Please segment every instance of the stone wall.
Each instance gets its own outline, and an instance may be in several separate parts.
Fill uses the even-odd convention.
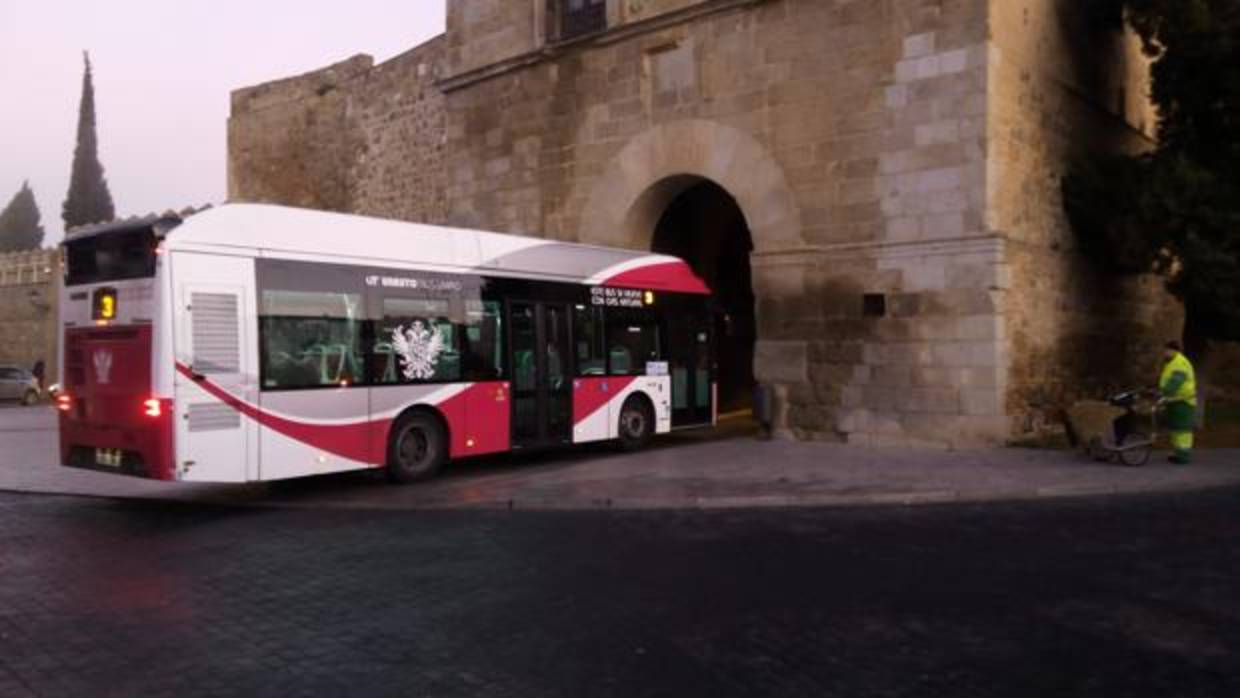
[[[438,39],[377,66],[349,86],[356,123],[362,134],[360,149],[355,153],[351,173],[354,212],[390,218],[423,222],[440,222],[444,220],[446,207],[446,185],[443,167],[446,142],[446,127],[442,93],[434,86],[442,71],[442,40]]]
[[[1006,409],[1018,420],[1033,404],[1068,401],[1124,385],[1150,385],[1154,381],[1162,343],[1181,334],[1181,310],[1156,278],[1115,277],[1099,272],[1079,254],[1074,236],[1064,216],[1060,184],[1074,157],[1136,151],[1150,147],[1156,118],[1148,101],[1148,67],[1134,35],[1105,26],[1090,26],[1076,0],[992,0],[989,132],[989,188],[988,225],[1004,237],[1012,290],[1003,306],[1005,351],[1009,359]]]
[[[30,369],[39,358],[44,361],[46,370],[45,380],[48,385],[57,381],[57,349],[58,285],[59,257],[55,249],[0,254],[0,363],[16,364]]]
[[[545,32],[544,0],[447,0],[447,25],[452,28],[446,35],[447,60],[453,74],[460,74],[502,61],[534,50]]]
[[[446,35],[378,67],[362,56],[324,70],[235,92],[230,123],[230,195],[237,200],[272,201],[648,250],[655,227],[676,196],[707,179],[729,192],[743,212],[753,236],[753,280],[758,316],[757,377],[776,388],[782,433],[868,444],[993,445],[1013,435],[1029,405],[1102,384],[1148,381],[1158,342],[1179,332],[1177,310],[1156,280],[1100,276],[1076,252],[1059,197],[1059,180],[1083,142],[1110,153],[1148,147],[1151,124],[1143,62],[1132,37],[1084,25],[1070,0],[608,0],[606,32],[559,42],[546,0],[449,0]]]
[[[782,395],[784,429],[799,436],[871,443],[975,443],[1003,438],[994,289],[1004,273],[1000,248],[983,227],[985,171],[986,3],[907,0],[863,3],[790,0],[648,3],[612,32],[565,47],[548,46],[542,58],[493,68],[468,65],[447,75],[449,216],[456,224],[648,250],[655,221],[684,184],[709,178],[735,196],[752,228],[759,327],[756,373]],[[862,317],[865,293],[887,294],[890,312],[886,318]],[[478,31],[460,10],[449,13],[449,36],[474,36]]]
[[[348,173],[352,170],[353,153],[360,148],[361,137],[348,117],[349,96],[342,87],[365,75],[372,67],[370,56],[358,56],[318,71],[233,92],[228,128],[228,196],[231,201],[269,202],[327,210],[349,211],[352,200]]]
[[[234,91],[229,126],[229,200],[274,203],[427,222],[442,221],[444,214],[443,152],[445,131],[442,95],[434,86],[442,70],[444,40],[442,36],[377,66],[364,54],[305,75]]]
[[[684,9],[699,4],[701,0],[612,0],[609,4],[609,13],[613,19],[617,17],[623,22],[634,22],[648,19],[670,12]]]
[[[1199,366],[1199,371],[1202,375],[1199,381],[1211,405],[1225,405],[1233,407],[1240,407],[1240,343],[1218,343],[1211,346],[1208,360],[1204,370]]]

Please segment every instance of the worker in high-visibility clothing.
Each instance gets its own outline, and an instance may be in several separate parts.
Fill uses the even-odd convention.
[[[1193,430],[1196,424],[1196,413],[1197,397],[1194,367],[1184,354],[1178,341],[1167,342],[1164,354],[1165,363],[1159,382],[1159,390],[1165,403],[1165,417],[1173,452],[1169,459],[1173,463],[1184,465],[1190,464],[1194,440]]]

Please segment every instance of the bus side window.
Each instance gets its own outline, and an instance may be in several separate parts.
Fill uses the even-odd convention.
[[[646,311],[618,309],[607,312],[606,333],[611,375],[643,375],[646,371],[646,362],[662,360],[661,344],[658,327],[655,316]]]
[[[466,303],[466,325],[463,332],[462,353],[462,362],[465,380],[474,381],[497,380],[503,378],[503,343],[500,304],[495,301],[481,301],[471,300]]]
[[[375,322],[375,331],[370,363],[372,380],[376,384],[447,382],[461,380],[461,359],[458,349],[458,332],[450,317],[450,301],[442,298],[385,297],[382,301],[382,317]]]
[[[577,376],[601,376],[606,374],[606,357],[603,350],[603,325],[601,317],[601,309],[590,306],[574,305],[573,328]]]
[[[263,371],[262,384],[265,389],[290,389],[356,383],[363,379],[359,357],[361,344],[360,297],[354,294],[274,290],[264,290],[262,298],[260,333],[263,355]]]

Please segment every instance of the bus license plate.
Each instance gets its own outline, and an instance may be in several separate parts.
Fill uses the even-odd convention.
[[[96,461],[98,465],[110,467],[120,467],[122,463],[122,449],[114,449],[96,448]]]

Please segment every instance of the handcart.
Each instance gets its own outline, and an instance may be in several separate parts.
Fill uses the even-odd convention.
[[[1156,390],[1130,390],[1110,396],[1105,403],[1119,410],[1109,424],[1091,434],[1078,434],[1084,450],[1091,458],[1100,461],[1117,463],[1132,467],[1143,466],[1149,461],[1157,436],[1157,416],[1162,403]]]

